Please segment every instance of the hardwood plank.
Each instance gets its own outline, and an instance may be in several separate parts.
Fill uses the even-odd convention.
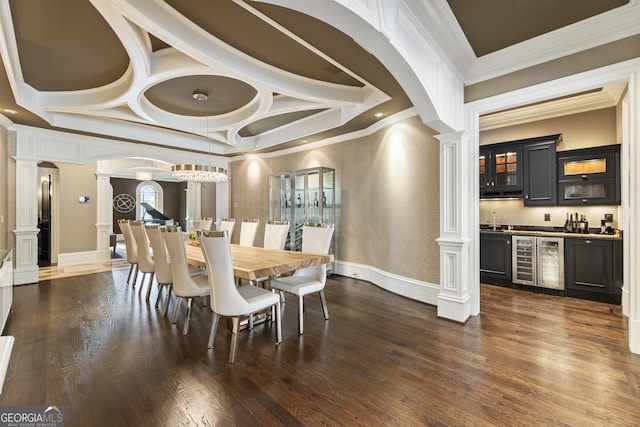
[[[5,332],[16,337],[0,405],[62,405],[68,426],[137,425],[471,425],[496,426],[513,425],[624,426],[637,424],[640,383],[640,356],[628,352],[627,321],[618,306],[482,285],[481,314],[462,325],[437,318],[434,307],[391,294],[368,283],[348,278],[330,278],[325,289],[331,320],[324,321],[318,297],[306,298],[305,335],[298,336],[296,299],[288,299],[283,309],[283,343],[276,347],[274,325],[262,324],[239,335],[238,362],[228,365],[229,331],[221,321],[214,350],[205,349],[211,320],[210,308],[195,303],[189,336],[181,335],[184,305],[176,327],[138,292],[126,284],[127,269],[52,280],[14,288],[14,309]]]

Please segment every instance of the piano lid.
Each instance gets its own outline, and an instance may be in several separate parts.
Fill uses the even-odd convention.
[[[141,203],[141,204],[145,209],[149,215],[153,217],[154,219],[159,220],[165,221],[171,219],[166,216],[152,207],[152,206],[147,203]]]

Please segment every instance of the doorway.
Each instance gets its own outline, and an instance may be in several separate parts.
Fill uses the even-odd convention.
[[[39,181],[38,196],[38,266],[43,267],[57,264],[57,255],[55,233],[57,219],[55,213],[55,188],[57,180],[57,168],[54,164],[47,162],[43,162],[38,165],[38,183]]]

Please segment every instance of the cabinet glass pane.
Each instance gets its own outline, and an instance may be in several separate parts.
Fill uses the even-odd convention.
[[[603,182],[599,184],[586,184],[566,185],[564,188],[564,199],[589,199],[606,198],[607,196],[606,186]]]
[[[496,154],[495,158],[496,180],[496,186],[518,185],[517,172],[517,152],[508,152],[506,153],[502,153]]]
[[[479,174],[480,186],[482,187],[486,185],[487,184],[486,175],[486,157],[484,156],[479,156]]]
[[[606,158],[599,158],[597,159],[593,159],[574,161],[569,161],[564,163],[564,176],[573,175],[578,175],[600,173],[607,173],[607,163]]]

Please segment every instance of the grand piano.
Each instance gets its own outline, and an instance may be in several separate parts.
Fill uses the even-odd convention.
[[[167,217],[162,213],[155,209],[147,203],[140,203],[145,209],[148,214],[154,219],[150,221],[145,221],[151,223],[165,225],[177,225],[176,221]]]

